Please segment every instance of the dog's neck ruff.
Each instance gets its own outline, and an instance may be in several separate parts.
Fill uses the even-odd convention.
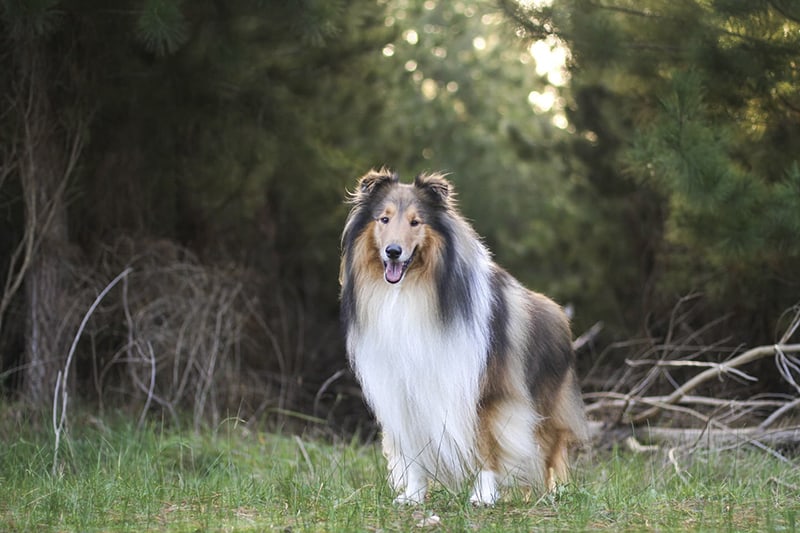
[[[490,338],[487,326],[491,312],[490,263],[480,260],[471,265],[470,314],[447,323],[442,322],[436,286],[417,280],[391,285],[382,280],[370,281],[356,288],[357,323],[349,329],[347,343],[351,361],[361,383],[367,401],[374,411],[386,437],[405,460],[420,465],[432,476],[456,482],[473,473],[470,469],[476,462],[476,442],[477,408]]]

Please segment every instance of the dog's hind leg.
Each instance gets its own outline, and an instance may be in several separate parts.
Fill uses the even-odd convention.
[[[569,473],[568,440],[565,431],[550,430],[554,432],[552,443],[549,447],[548,454],[546,460],[546,488],[551,491],[555,490],[558,484],[563,484],[568,481]]]
[[[585,442],[588,438],[588,430],[585,417],[583,404],[574,372],[572,370],[562,384],[552,410],[552,416],[546,419],[539,432],[539,440],[545,452],[547,481],[546,486],[549,490],[553,490],[559,483],[566,483],[569,478],[569,450],[571,445]]]

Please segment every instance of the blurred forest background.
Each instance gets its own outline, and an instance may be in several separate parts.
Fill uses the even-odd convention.
[[[777,342],[800,295],[800,6],[793,0],[557,0],[547,1],[325,0],[124,0],[0,0],[0,390],[4,401],[50,409],[57,384],[94,409],[125,409],[142,419],[156,412],[199,425],[230,416],[267,420],[288,415],[319,418],[338,428],[355,428],[368,416],[347,368],[338,322],[339,236],[346,216],[345,193],[368,168],[387,164],[407,179],[424,169],[450,172],[462,206],[501,264],[530,287],[549,294],[572,310],[576,336],[602,323],[578,354],[587,392],[615,379],[626,359],[655,345],[717,346],[705,355],[722,360],[740,347]],[[755,390],[781,392],[789,386],[767,367]]]

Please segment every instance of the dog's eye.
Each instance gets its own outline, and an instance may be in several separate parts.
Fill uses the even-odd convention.
[[[389,220],[389,217],[383,216],[384,217],[380,217],[379,220],[382,224],[388,224]]]
[[[420,223],[420,221],[416,219],[414,219],[410,221],[410,225],[413,227],[415,227],[419,225]]]

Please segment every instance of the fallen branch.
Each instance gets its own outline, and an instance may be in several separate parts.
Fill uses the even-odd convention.
[[[749,350],[725,363],[718,364],[702,372],[682,385],[660,403],[662,405],[656,405],[645,411],[630,418],[629,422],[633,424],[640,424],[649,420],[662,411],[665,405],[675,404],[685,395],[707,381],[720,376],[735,368],[762,358],[773,355],[779,350],[784,353],[795,353],[800,352],[800,344],[761,346]]]
[[[698,447],[707,447],[720,451],[745,445],[755,447],[782,461],[789,461],[779,450],[783,448],[800,448],[800,371],[800,344],[790,343],[800,329],[800,305],[790,311],[794,315],[777,344],[760,346],[745,351],[721,363],[699,360],[701,355],[730,351],[717,344],[701,344],[697,330],[680,339],[673,338],[673,333],[683,318],[675,309],[665,342],[652,344],[644,349],[639,358],[626,360],[627,368],[607,390],[587,393],[583,397],[587,403],[586,412],[603,419],[604,423],[591,423],[590,431],[596,443],[642,442],[637,449],[650,451],[653,444],[674,451],[669,461],[678,469],[676,450],[691,451]],[[774,357],[775,368],[790,388],[790,393],[761,394],[745,398],[725,398],[723,393],[711,393],[708,397],[692,393],[702,386],[711,388],[711,380],[725,377],[742,383],[758,381],[760,376],[742,369],[745,365],[767,357]],[[690,370],[699,369],[697,374],[682,382],[669,373],[674,369]],[[665,394],[647,394],[650,388],[670,385],[673,390]],[[673,415],[663,417],[667,422],[658,427],[656,418],[667,413]]]
[[[585,412],[589,413],[607,408],[621,408],[637,403],[651,404],[664,404],[668,396],[658,396],[636,397],[626,394],[610,392],[596,392],[583,394],[584,400],[599,400],[587,405]],[[700,405],[716,407],[745,408],[759,408],[776,407],[783,408],[795,404],[795,402],[787,403],[787,399],[761,400],[754,399],[748,400],[738,400],[715,398],[703,396],[687,395],[679,399],[676,403],[688,405]]]
[[[718,448],[757,442],[773,447],[796,446],[800,440],[800,426],[795,426],[769,430],[765,430],[758,427],[735,428],[716,428],[711,426],[703,428],[674,428],[643,426],[618,429],[619,435],[615,436],[615,441],[626,442],[631,437],[637,441],[642,450],[653,451],[652,445],[660,445],[669,447],[694,445],[700,442],[705,442],[709,448]],[[602,422],[590,422],[590,436],[594,439],[599,439],[607,435],[610,429]]]
[[[634,435],[638,438],[650,443],[659,443],[673,446],[690,444],[704,439],[712,447],[720,447],[757,441],[770,446],[777,447],[797,444],[800,440],[800,427],[792,427],[766,431],[756,427],[734,429],[730,428],[721,429],[707,428],[668,428],[643,426],[634,430]]]

